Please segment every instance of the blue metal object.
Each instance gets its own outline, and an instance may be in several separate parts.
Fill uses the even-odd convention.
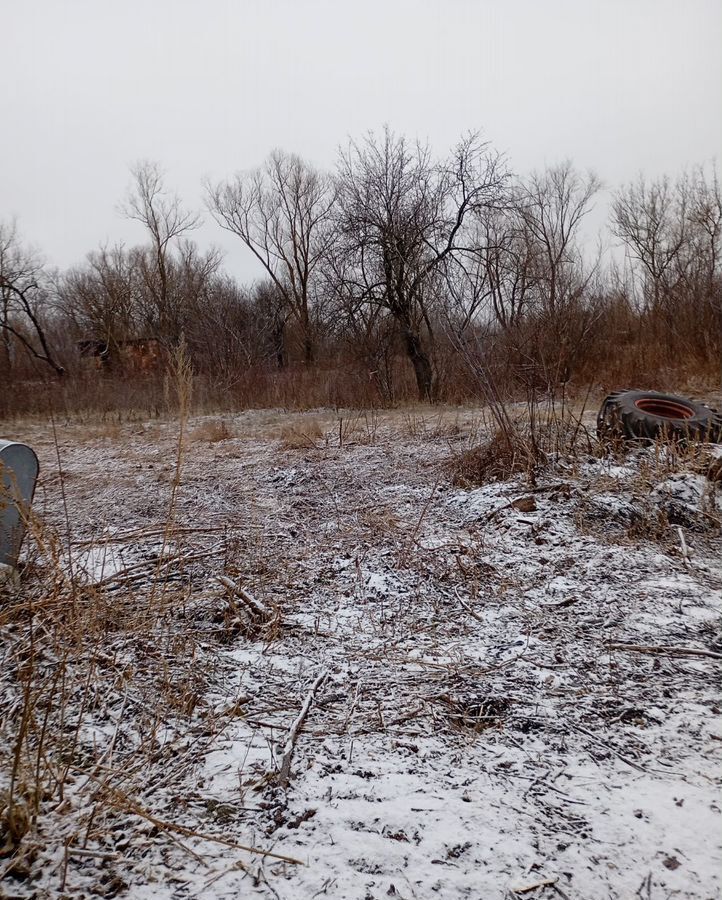
[[[27,517],[32,501],[39,469],[38,458],[31,448],[23,444],[0,439],[0,565],[15,567],[25,532]]]

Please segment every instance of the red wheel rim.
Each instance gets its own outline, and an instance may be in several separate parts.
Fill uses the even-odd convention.
[[[685,420],[690,418],[694,415],[694,411],[688,407],[676,401],[660,398],[642,398],[634,402],[636,407],[645,412],[658,417],[670,419]]]

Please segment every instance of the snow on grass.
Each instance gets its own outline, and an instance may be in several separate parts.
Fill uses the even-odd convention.
[[[371,898],[510,897],[527,887],[529,897],[714,897],[719,890],[720,850],[719,766],[722,717],[718,689],[722,579],[719,561],[719,496],[701,474],[658,465],[649,451],[635,451],[620,460],[580,459],[550,472],[533,488],[518,479],[463,491],[452,486],[447,473],[448,441],[428,431],[383,421],[371,432],[333,444],[334,427],[312,448],[289,449],[247,413],[229,426],[230,439],[189,444],[184,465],[169,564],[158,590],[171,591],[155,635],[142,636],[127,623],[100,649],[125,675],[92,704],[73,699],[83,725],[70,797],[78,797],[56,834],[57,807],[38,819],[36,861],[13,888],[18,897],[72,895],[111,884],[108,896],[156,897],[238,896]],[[155,553],[167,512],[174,436],[171,428],[117,442],[85,440],[68,451],[66,492],[77,545],[98,539],[83,568],[95,577]],[[278,612],[279,623],[266,631],[246,627],[213,578],[223,572]],[[94,831],[84,812],[89,771],[137,804],[96,813],[107,825]],[[316,677],[329,674],[312,703],[294,748],[288,791],[275,781],[287,736]],[[42,502],[45,520],[62,528],[65,514],[52,486],[53,447],[38,441],[46,484]],[[108,525],[134,535],[104,557],[99,536]],[[683,513],[692,564],[685,560],[671,516]],[[64,856],[57,845],[71,835],[95,856]],[[246,853],[232,845],[251,846],[298,860],[301,864]],[[693,658],[644,648],[703,649],[713,655]],[[150,724],[154,690],[169,704]]]

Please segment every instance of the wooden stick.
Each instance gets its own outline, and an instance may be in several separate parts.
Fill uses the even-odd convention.
[[[702,657],[722,660],[722,653],[718,653],[700,648],[683,647],[675,646],[647,645],[617,644],[608,644],[610,650],[614,650],[645,653],[674,656],[681,656]]]
[[[625,756],[621,754],[618,750],[587,730],[578,725],[573,725],[574,729],[585,735],[598,745],[610,750],[624,763],[634,769],[648,774],[648,770],[642,766]]]
[[[691,558],[687,544],[684,535],[682,527],[678,525],[676,527],[678,534],[680,542],[682,554],[684,561],[685,566],[689,569],[691,562]]]
[[[476,620],[482,624],[486,624],[482,618],[477,614],[473,610],[461,597],[459,594],[458,589],[454,586],[454,593],[457,599],[463,608]]]
[[[429,495],[423,507],[420,515],[410,539],[404,555],[408,556],[411,550],[411,548],[415,543],[422,526],[427,513],[436,493],[441,477],[440,473],[436,479]]]
[[[148,560],[133,564],[101,580],[94,582],[90,582],[89,586],[97,588],[104,587],[116,583],[121,584],[136,580],[146,576],[142,573],[152,566],[157,566],[157,574],[175,564],[181,564],[196,561],[225,552],[225,545],[219,545],[209,550],[190,554],[172,556],[167,558],[159,563],[158,560]]]
[[[272,612],[259,601],[249,592],[238,585],[232,580],[225,575],[216,576],[216,580],[230,591],[243,602],[248,612],[256,619],[262,621],[269,621],[272,617]]]
[[[133,809],[133,812],[155,825],[157,828],[171,832],[176,832],[185,836],[215,843],[231,848],[297,865],[303,865],[302,861],[297,858],[269,851],[253,846],[243,844],[199,831],[159,819],[146,813]]]
[[[580,598],[576,597],[569,597],[557,602],[549,603],[539,603],[540,608],[550,610],[564,608],[572,605],[578,602]]]
[[[162,536],[166,533],[166,527],[159,527],[146,530],[142,530],[113,534],[102,534],[90,539],[74,542],[73,546],[77,548],[92,547],[100,547],[108,544],[142,540]],[[175,526],[169,534],[171,537],[177,534],[199,534],[252,529],[261,530],[264,526],[253,524],[233,524],[229,523],[215,526]]]
[[[418,716],[424,712],[424,704],[421,705],[391,721],[387,724],[390,726],[400,725]]]
[[[75,847],[69,847],[66,852],[70,855],[83,858],[94,858],[112,861],[120,858],[118,853],[98,851]]]
[[[556,877],[548,878],[529,884],[515,888],[512,888],[512,891],[517,894],[524,894],[542,887],[555,885],[558,880],[557,876]]]
[[[322,672],[315,680],[306,696],[300,712],[291,727],[286,741],[278,777],[279,786],[285,790],[289,784],[292,757],[299,734],[303,726],[316,693],[319,688],[325,681],[328,676],[328,672]]]

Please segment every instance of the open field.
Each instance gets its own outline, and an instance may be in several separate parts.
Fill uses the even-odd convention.
[[[0,730],[3,819],[0,896],[365,898],[713,898],[719,895],[722,614],[721,496],[704,460],[648,448],[605,459],[582,440],[574,457],[555,460],[531,485],[522,475],[469,488],[454,483],[451,461],[474,442],[485,423],[477,410],[286,414],[268,410],[190,420],[180,441],[178,423],[78,425],[29,425],[16,434],[39,452],[41,472],[22,585],[2,602]]]

